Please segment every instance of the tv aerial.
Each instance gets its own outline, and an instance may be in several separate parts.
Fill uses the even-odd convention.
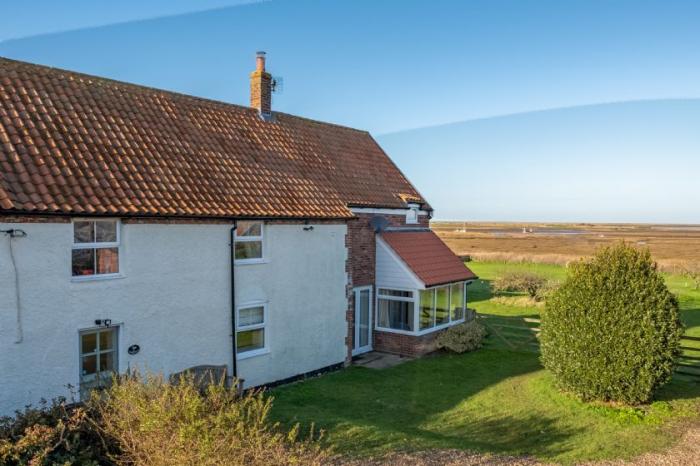
[[[276,94],[280,94],[283,93],[284,83],[283,77],[279,76],[273,76],[272,79],[271,88],[272,86],[272,92]]]

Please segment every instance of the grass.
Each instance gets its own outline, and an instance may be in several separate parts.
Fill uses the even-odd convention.
[[[326,442],[339,453],[360,457],[381,455],[392,451],[452,448],[499,454],[531,455],[544,460],[568,463],[598,459],[629,458],[645,452],[669,447],[677,437],[672,426],[689,419],[697,420],[700,403],[700,385],[677,377],[660,392],[655,402],[647,406],[636,408],[586,404],[556,390],[550,375],[542,369],[536,353],[509,350],[497,344],[470,354],[431,356],[383,370],[353,367],[312,380],[276,389],[272,418],[287,424],[299,422],[306,426],[313,423],[326,431]],[[469,288],[470,306],[495,318],[511,318],[537,315],[541,308],[511,306],[492,303],[487,283],[507,269],[525,269],[563,280],[567,271],[563,267],[539,264],[469,263],[481,279]],[[670,276],[670,288],[680,293],[684,320],[694,333],[700,329],[700,293],[685,284],[682,278]]]

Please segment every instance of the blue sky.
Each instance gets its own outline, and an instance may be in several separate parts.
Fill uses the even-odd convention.
[[[187,1],[39,2],[6,2],[0,22],[0,55],[243,104],[248,100],[248,76],[256,49],[267,50],[271,72],[284,78],[284,92],[274,97],[277,110],[366,129],[372,132],[436,208],[437,217],[462,219],[698,222],[700,194],[693,193],[687,173],[700,172],[699,139],[690,128],[697,128],[700,91],[700,1],[534,0],[399,1],[341,0],[334,1],[278,0],[259,2],[212,0]],[[572,183],[572,176],[585,165],[587,182]],[[659,164],[683,168],[672,173],[658,169]],[[458,178],[446,186],[444,174],[461,174]],[[621,103],[649,99],[639,107]],[[544,180],[558,189],[542,189]]]

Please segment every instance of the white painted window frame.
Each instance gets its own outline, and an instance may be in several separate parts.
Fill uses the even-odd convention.
[[[261,242],[261,258],[238,259],[234,259],[234,265],[259,264],[268,262],[266,258],[265,230],[266,226],[265,221],[250,220],[245,220],[254,223],[259,223],[261,226],[259,236],[238,236],[238,227],[234,232],[234,242]],[[235,244],[234,246],[234,258],[235,256]]]
[[[114,373],[119,375],[120,353],[120,347],[121,329],[119,324],[114,324],[108,327],[101,326],[85,328],[78,330],[78,366],[79,376],[78,378],[80,391],[82,391],[83,385],[90,382],[84,382],[82,373],[83,365],[83,358],[86,356],[96,355],[96,367],[99,367],[99,355],[105,353],[111,352],[114,353]],[[114,348],[108,351],[98,351],[87,353],[83,353],[82,342],[83,335],[94,333],[106,332],[107,331],[112,331],[115,333]]]
[[[405,302],[411,302],[413,306],[414,321],[413,326],[416,330],[416,315],[418,290],[409,288],[389,287],[377,287],[377,290],[375,298],[375,310],[376,308],[375,317],[375,328],[381,331],[393,333],[397,333],[411,335],[415,334],[415,330],[411,331],[398,329],[393,329],[389,327],[381,327],[378,325],[379,321],[379,300],[382,299]],[[388,289],[397,291],[410,292],[412,293],[412,298],[383,295],[381,295],[379,291],[381,289]]]
[[[389,333],[394,333],[413,336],[421,336],[451,327],[457,325],[466,321],[467,311],[468,306],[467,299],[467,289],[472,280],[466,280],[420,289],[412,289],[393,287],[380,287],[383,289],[393,289],[399,291],[413,291],[414,315],[414,331],[408,331],[376,326],[376,330]],[[443,287],[448,286],[448,307],[449,319],[448,323],[435,326],[420,330],[420,292],[427,291]],[[451,294],[449,288],[453,283],[463,283],[464,302],[462,319],[452,320],[451,312],[449,312],[451,298]],[[377,291],[375,298],[375,322],[379,323],[379,292]],[[393,298],[400,301],[406,301],[406,299],[382,295],[382,299],[389,299]],[[435,309],[436,303],[436,294],[434,294],[433,301],[433,309]]]
[[[376,301],[373,297],[374,290],[372,285],[353,287],[353,301],[354,305],[353,310],[353,319],[354,323],[353,327],[354,337],[354,342],[359,343],[359,321],[357,320],[358,298],[362,291],[368,291],[370,295],[368,305],[370,306],[368,318],[369,331],[368,346],[356,349],[353,346],[352,351],[353,356],[367,352],[372,351],[373,347],[373,337],[372,333],[373,329],[375,315],[373,307],[376,305]]]
[[[408,224],[419,224],[419,205],[415,204],[409,204],[408,208],[406,212],[406,216],[405,223]]]
[[[236,346],[236,351],[237,360],[241,360],[270,353],[269,344],[268,313],[268,301],[252,301],[236,306],[236,345],[238,344],[238,333],[253,330],[263,329],[263,347],[258,349],[243,352],[239,352]],[[246,325],[240,326],[240,311],[246,309],[255,308],[262,307],[263,309],[263,323]]]
[[[72,245],[71,250],[70,269],[71,281],[77,282],[88,281],[106,280],[117,278],[123,278],[122,248],[121,247],[121,220],[117,218],[87,218],[77,217],[71,219],[71,225]],[[74,276],[72,269],[72,251],[83,249],[107,249],[109,248],[117,248],[118,264],[119,271],[115,273],[103,274],[82,275]],[[115,222],[116,234],[116,242],[102,242],[80,243],[75,243],[75,222],[94,222],[95,224],[99,222]]]

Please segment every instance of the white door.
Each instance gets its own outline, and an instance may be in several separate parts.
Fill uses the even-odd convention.
[[[372,286],[362,287],[354,288],[354,303],[355,307],[354,314],[354,323],[355,323],[352,354],[355,355],[367,352],[372,350]]]

